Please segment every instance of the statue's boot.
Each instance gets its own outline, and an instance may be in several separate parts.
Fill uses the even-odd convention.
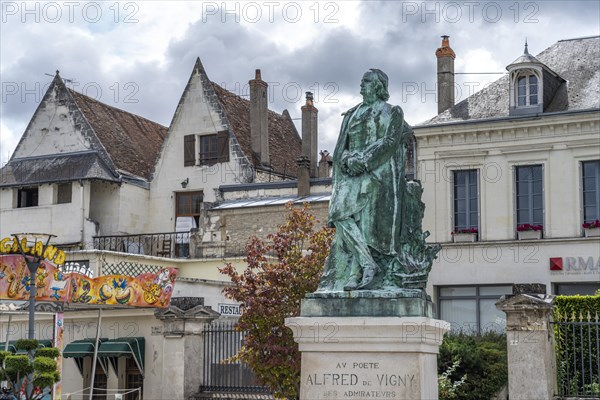
[[[357,290],[359,287],[359,276],[358,274],[354,274],[352,275],[351,275],[344,287],[344,291],[348,291]]]
[[[364,268],[363,272],[362,279],[357,289],[366,289],[368,285],[372,282],[376,274],[379,270],[379,268],[375,266],[369,266]]]
[[[349,274],[348,280],[344,286],[343,291],[350,291],[358,289],[360,281],[361,272],[360,264],[356,257],[351,257],[350,261]]]

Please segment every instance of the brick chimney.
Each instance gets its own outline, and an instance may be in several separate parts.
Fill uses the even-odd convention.
[[[437,84],[438,106],[438,114],[453,106],[455,101],[454,94],[455,90],[454,69],[454,61],[456,56],[449,43],[449,36],[445,35],[442,38],[442,42],[441,47],[436,50],[437,64]]]
[[[310,162],[310,177],[317,177],[318,173],[317,157],[318,125],[318,110],[313,103],[313,94],[310,92],[306,92],[306,101],[305,105],[301,107],[302,117],[302,155],[308,158]]]
[[[256,69],[255,74],[255,79],[249,81],[250,91],[250,120],[251,142],[252,151],[255,153],[262,164],[266,165],[270,164],[269,157],[268,112],[268,101],[267,90],[268,84],[261,79],[261,73],[260,69]]]

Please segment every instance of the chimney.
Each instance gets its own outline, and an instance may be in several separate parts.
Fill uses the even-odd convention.
[[[331,176],[332,164],[332,158],[327,150],[323,150],[319,153],[321,157],[318,166],[318,178],[327,178]]]
[[[309,174],[310,168],[310,160],[306,156],[302,156],[297,160],[298,172],[298,183],[297,187],[298,191],[298,196],[302,197],[310,195],[310,178]]]
[[[252,150],[257,156],[261,164],[270,165],[269,156],[268,113],[268,109],[267,105],[268,101],[267,90],[268,84],[261,79],[261,73],[260,69],[256,69],[255,74],[255,79],[249,81],[250,91],[250,121],[251,143]]]
[[[453,106],[455,101],[454,94],[454,87],[455,83],[454,78],[454,60],[456,56],[449,44],[449,36],[445,35],[442,38],[442,46],[436,50],[437,64],[437,83],[438,105],[438,114]]]
[[[317,158],[317,145],[318,137],[317,133],[318,121],[318,110],[313,103],[313,94],[310,92],[306,92],[306,104],[301,107],[302,117],[302,155],[310,160],[310,177],[317,177],[318,173]]]

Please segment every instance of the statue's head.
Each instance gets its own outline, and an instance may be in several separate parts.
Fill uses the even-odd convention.
[[[363,75],[363,78],[361,84],[361,94],[364,96],[373,96],[381,100],[386,101],[389,99],[388,84],[388,76],[382,71],[378,69],[371,69]]]

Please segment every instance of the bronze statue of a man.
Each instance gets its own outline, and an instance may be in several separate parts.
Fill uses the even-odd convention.
[[[389,98],[387,74],[377,69],[372,69],[364,74],[361,83],[362,102],[345,113],[336,147],[333,156],[333,190],[329,211],[329,224],[337,229],[318,292],[383,289],[398,282],[397,277],[411,275],[411,266],[407,265],[405,253],[408,248],[408,237],[412,234],[422,236],[419,219],[418,233],[406,225],[407,213],[411,211],[407,206],[405,197],[410,197],[414,191],[408,189],[404,171],[406,147],[413,135],[411,127],[405,123],[402,108],[386,103]],[[421,206],[419,193],[418,203],[408,203]]]

